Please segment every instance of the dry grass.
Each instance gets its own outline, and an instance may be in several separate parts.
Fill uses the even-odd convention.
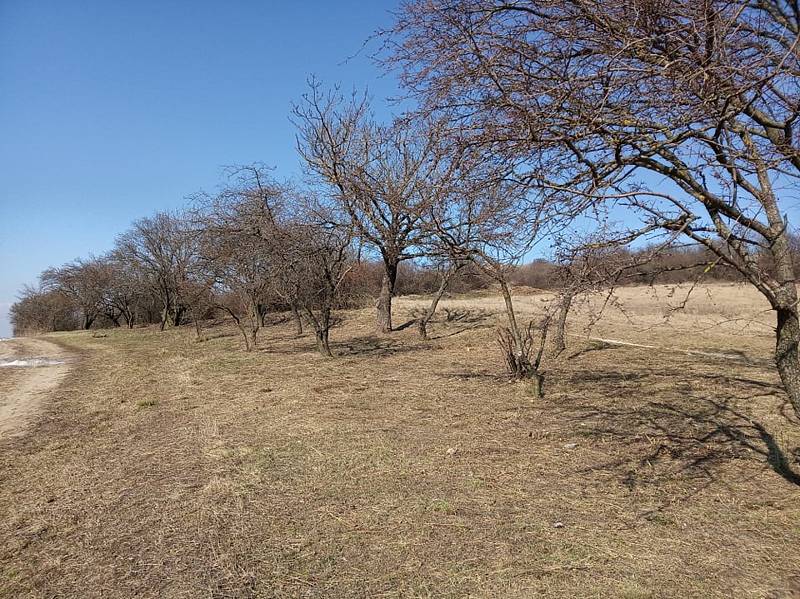
[[[7,597],[380,597],[384,596],[621,597],[800,597],[800,482],[796,458],[777,449],[800,446],[800,426],[788,419],[784,396],[769,362],[769,329],[735,320],[763,309],[740,288],[713,288],[717,309],[698,301],[664,323],[661,313],[669,298],[643,301],[644,290],[629,290],[625,312],[608,310],[593,334],[673,347],[738,351],[740,361],[601,344],[582,339],[585,313],[578,318],[569,354],[549,365],[545,399],[532,402],[521,386],[504,381],[491,327],[500,309],[495,297],[443,301],[452,318],[434,323],[431,343],[418,342],[412,327],[382,339],[371,336],[372,313],[350,312],[331,336],[338,359],[325,361],[314,353],[313,337],[292,338],[289,324],[269,328],[255,354],[239,352],[239,339],[224,327],[212,330],[208,342],[196,343],[192,331],[113,331],[104,339],[77,332],[50,337],[81,356],[52,400],[49,412],[33,432],[0,447],[0,595]],[[520,297],[521,311],[533,313],[541,304],[539,295]],[[398,323],[420,303],[403,298],[398,303]],[[709,328],[698,338],[699,322]]]

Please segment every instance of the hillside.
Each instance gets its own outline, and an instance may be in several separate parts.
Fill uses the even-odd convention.
[[[340,312],[342,320],[330,333],[335,359],[320,358],[311,333],[297,339],[279,314],[263,332],[257,352],[245,353],[232,326],[209,326],[199,342],[192,327],[61,333],[45,336],[70,358],[70,366],[59,386],[42,397],[39,413],[22,435],[0,437],[0,597],[380,597],[384,596],[625,597],[800,597],[800,464],[784,450],[800,446],[797,423],[792,422],[770,355],[774,340],[768,308],[750,288],[729,284],[697,288],[684,307],[680,288],[626,287],[588,332],[584,327],[599,311],[602,297],[579,306],[565,354],[546,361],[545,398],[533,401],[523,385],[507,382],[495,343],[494,324],[502,318],[500,297],[455,297],[443,300],[428,343],[418,340],[413,326],[376,338],[373,310]],[[398,298],[395,318],[402,324],[425,299]],[[527,293],[516,301],[522,315],[534,315],[545,295]],[[27,374],[0,370],[0,391],[13,388]]]

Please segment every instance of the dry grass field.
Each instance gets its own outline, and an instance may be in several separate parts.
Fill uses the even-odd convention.
[[[714,597],[800,598],[800,463],[792,448],[800,447],[800,423],[791,420],[771,359],[771,315],[753,290],[732,284],[697,288],[683,310],[671,311],[684,297],[670,287],[624,288],[588,334],[584,327],[601,300],[582,306],[571,325],[568,351],[546,364],[545,398],[533,401],[522,385],[507,382],[494,341],[494,324],[502,318],[500,298],[487,294],[447,299],[431,328],[432,341],[420,342],[412,326],[385,337],[373,336],[373,310],[344,312],[331,337],[336,359],[324,360],[315,353],[313,335],[293,338],[290,323],[277,323],[262,332],[259,352],[244,353],[232,328],[222,325],[206,329],[207,341],[198,342],[191,327],[159,333],[156,329],[112,330],[105,337],[80,332],[47,336],[75,357],[68,375],[46,401],[40,419],[24,436],[0,439],[0,597],[554,597]],[[541,310],[545,294],[520,294],[517,308],[528,317]],[[424,298],[398,298],[395,319],[402,324]],[[619,340],[648,347],[596,341],[589,337]]]

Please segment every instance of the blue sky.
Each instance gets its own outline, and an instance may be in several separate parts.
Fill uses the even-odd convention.
[[[396,93],[396,82],[373,65],[362,45],[377,28],[389,24],[396,2],[314,1],[297,4],[261,1],[208,2],[200,1],[119,1],[1,0],[0,15],[0,219],[0,338],[10,333],[4,313],[24,283],[33,283],[41,269],[83,256],[105,252],[131,221],[154,211],[184,205],[186,195],[218,184],[222,166],[260,161],[276,167],[278,177],[294,177],[299,171],[289,114],[291,102],[302,94],[312,73],[325,83],[368,88],[377,101]]]

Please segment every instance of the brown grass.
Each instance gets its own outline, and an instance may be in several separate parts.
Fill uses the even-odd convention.
[[[245,354],[232,330],[217,328],[200,344],[188,329],[111,331],[105,339],[78,332],[49,337],[81,356],[53,397],[47,415],[29,435],[0,446],[0,594],[4,597],[488,597],[800,597],[800,482],[796,457],[780,452],[800,445],[800,425],[789,420],[784,397],[769,361],[770,334],[766,326],[720,323],[760,312],[759,303],[742,300],[742,288],[711,288],[721,308],[709,311],[703,302],[665,322],[661,312],[668,299],[642,301],[645,290],[629,290],[627,313],[608,311],[594,333],[663,346],[740,352],[740,361],[601,344],[584,339],[585,310],[576,321],[568,354],[548,366],[545,399],[532,402],[521,385],[507,383],[494,348],[492,323],[500,317],[497,298],[454,299],[442,304],[454,317],[434,323],[431,343],[418,342],[412,327],[381,339],[372,336],[372,311],[349,312],[332,336],[336,360],[324,360],[314,353],[313,337],[292,338],[289,323],[265,330],[258,353]],[[521,312],[533,314],[543,296],[520,297]],[[420,301],[398,301],[399,324]],[[698,322],[710,327],[697,338]]]

